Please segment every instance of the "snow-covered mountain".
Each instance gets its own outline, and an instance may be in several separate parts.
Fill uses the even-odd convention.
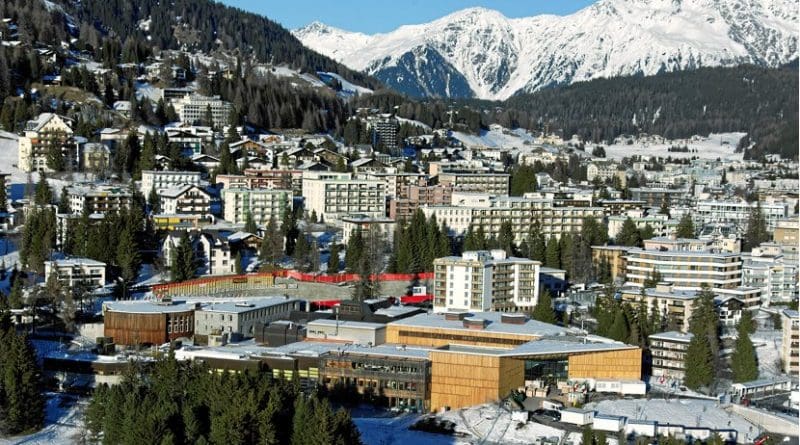
[[[403,26],[389,33],[370,35],[345,31],[316,22],[292,32],[305,45],[350,67],[373,75],[397,90],[418,96],[472,97],[501,100],[521,91],[529,92],[548,86],[605,77],[645,74],[710,66],[729,66],[747,63],[776,66],[798,58],[798,0],[601,0],[569,16],[544,15],[510,20],[497,11],[481,8],[466,9],[426,24]]]

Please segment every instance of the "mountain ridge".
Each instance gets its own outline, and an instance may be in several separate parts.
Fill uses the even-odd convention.
[[[708,66],[733,66],[746,63],[774,67],[797,57],[797,7],[789,0],[603,0],[567,16],[543,15],[521,18],[508,18],[496,11],[481,7],[461,10],[427,23],[402,26],[391,32],[371,35],[346,31],[317,22],[291,32],[306,46],[354,69],[370,74],[400,91],[417,96],[462,97],[503,100],[521,92],[530,92],[551,86],[604,77],[643,75]],[[445,63],[451,82],[443,82],[423,56],[435,53]],[[451,83],[468,85],[470,89],[453,87]],[[398,71],[404,73],[400,82],[397,76]]]

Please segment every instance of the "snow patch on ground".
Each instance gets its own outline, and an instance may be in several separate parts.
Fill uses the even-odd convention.
[[[505,148],[513,148],[520,149],[526,146],[534,143],[534,138],[528,133],[524,131],[489,131],[481,130],[479,135],[473,135],[456,131],[452,132],[451,136],[459,141],[466,147]]]
[[[758,360],[759,374],[759,378],[773,378],[783,374],[780,365],[782,335],[782,331],[778,330],[772,330],[760,329],[750,336],[756,351]]]
[[[397,120],[401,123],[405,123],[423,128],[427,131],[431,131],[431,127],[419,121],[400,117],[397,117]]]
[[[521,423],[511,419],[511,413],[494,404],[485,404],[448,412],[438,415],[439,419],[450,421],[455,424],[455,436],[442,435],[409,430],[409,427],[425,416],[409,415],[388,418],[382,417],[357,417],[353,419],[361,434],[363,442],[367,444],[393,445],[416,444],[434,445],[447,444],[468,444],[489,443],[504,444],[531,443],[537,438],[551,437],[559,439],[566,433],[562,430],[534,422]]]
[[[743,153],[734,153],[741,139],[747,134],[740,132],[712,134],[707,137],[699,136],[683,139],[668,140],[658,137],[653,137],[641,139],[633,139],[631,144],[620,138],[613,144],[587,144],[585,149],[586,153],[591,153],[595,146],[599,145],[605,147],[606,157],[610,159],[620,159],[635,155],[680,158],[686,158],[697,157],[703,159],[714,159],[718,158],[732,160],[743,160]],[[668,152],[669,147],[685,147],[689,148],[689,152]]]
[[[364,94],[372,94],[373,90],[352,83],[343,78],[339,75],[335,73],[331,72],[320,72],[320,74],[326,75],[332,77],[336,79],[341,83],[343,92],[348,92],[361,95]]]
[[[156,103],[163,98],[163,89],[157,87],[149,83],[145,82],[137,82],[135,87],[136,91],[136,97],[138,101],[145,97],[152,102]]]
[[[587,404],[586,408],[593,409],[602,414],[624,416],[631,420],[648,420],[666,424],[677,424],[694,427],[729,428],[737,430],[741,438],[745,436],[752,431],[757,431],[757,427],[740,416],[727,412],[715,401],[678,399],[667,400],[663,399],[639,399],[637,400],[609,400]]]
[[[82,432],[85,428],[83,422],[83,412],[88,403],[88,399],[80,399],[70,396],[54,393],[48,393],[46,402],[45,425],[43,429],[30,435],[7,438],[0,438],[0,445],[44,445],[78,443]]]

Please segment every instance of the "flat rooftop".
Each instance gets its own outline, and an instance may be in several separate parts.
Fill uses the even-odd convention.
[[[693,334],[689,333],[685,333],[677,331],[669,331],[660,333],[652,334],[648,337],[649,339],[664,340],[671,341],[684,342],[688,343],[693,338]]]
[[[241,301],[231,301],[213,302],[205,304],[201,307],[201,311],[206,312],[243,313],[266,308],[299,300],[279,297],[269,297],[267,298],[257,298]]]
[[[386,325],[381,323],[364,322],[358,321],[349,321],[330,319],[318,319],[307,323],[307,327],[310,328],[316,326],[339,326],[340,328],[372,330],[377,330],[386,328]]]
[[[521,324],[505,323],[501,322],[501,312],[470,312],[465,318],[486,320],[486,324],[483,330],[471,329],[463,326],[463,320],[446,320],[444,313],[426,313],[395,321],[390,322],[388,326],[431,328],[465,331],[476,333],[484,332],[505,334],[528,335],[532,337],[539,337],[563,335],[574,331],[562,327],[530,319]]]

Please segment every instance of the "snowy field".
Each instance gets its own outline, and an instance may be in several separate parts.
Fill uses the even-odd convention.
[[[365,444],[374,445],[398,445],[413,444],[434,445],[457,444],[512,444],[533,443],[540,438],[554,438],[559,441],[566,431],[533,422],[521,423],[511,419],[511,413],[495,405],[487,404],[458,410],[454,410],[438,415],[439,419],[454,422],[456,436],[442,435],[409,430],[408,428],[424,416],[408,415],[391,418],[354,418]]]
[[[782,340],[782,332],[778,330],[772,330],[760,329],[751,335],[751,339],[756,349],[758,360],[759,374],[759,378],[773,378],[783,374],[780,368],[780,351]]]
[[[732,414],[722,409],[716,401],[677,399],[668,400],[660,399],[639,399],[637,400],[609,400],[587,404],[586,408],[591,408],[602,414],[625,416],[629,419],[644,420],[654,420],[660,423],[669,424],[678,424],[686,426],[698,427],[730,428],[736,429],[741,437],[745,437],[749,432],[759,430],[756,426],[736,414]]]
[[[695,136],[686,139],[666,140],[655,137],[642,140],[634,140],[632,144],[621,141],[611,145],[601,144],[605,149],[606,157],[610,159],[619,159],[634,155],[685,158],[697,157],[703,159],[717,159],[742,160],[744,153],[734,153],[739,141],[747,134],[739,132],[727,133],[711,134],[707,137]],[[688,147],[689,152],[669,152],[668,147]],[[585,146],[586,153],[591,153],[594,147],[593,143]]]
[[[452,132],[452,137],[462,142],[466,147],[479,146],[490,148],[515,148],[520,149],[528,145],[533,144],[534,140],[533,136],[521,129],[510,131],[488,131],[482,130],[479,135],[473,135],[456,131]]]
[[[48,393],[45,418],[45,427],[41,430],[30,435],[10,438],[0,438],[0,445],[40,445],[61,444],[80,443],[80,439],[84,431],[83,420],[83,411],[88,403],[87,399],[80,399],[70,396],[52,393]]]

